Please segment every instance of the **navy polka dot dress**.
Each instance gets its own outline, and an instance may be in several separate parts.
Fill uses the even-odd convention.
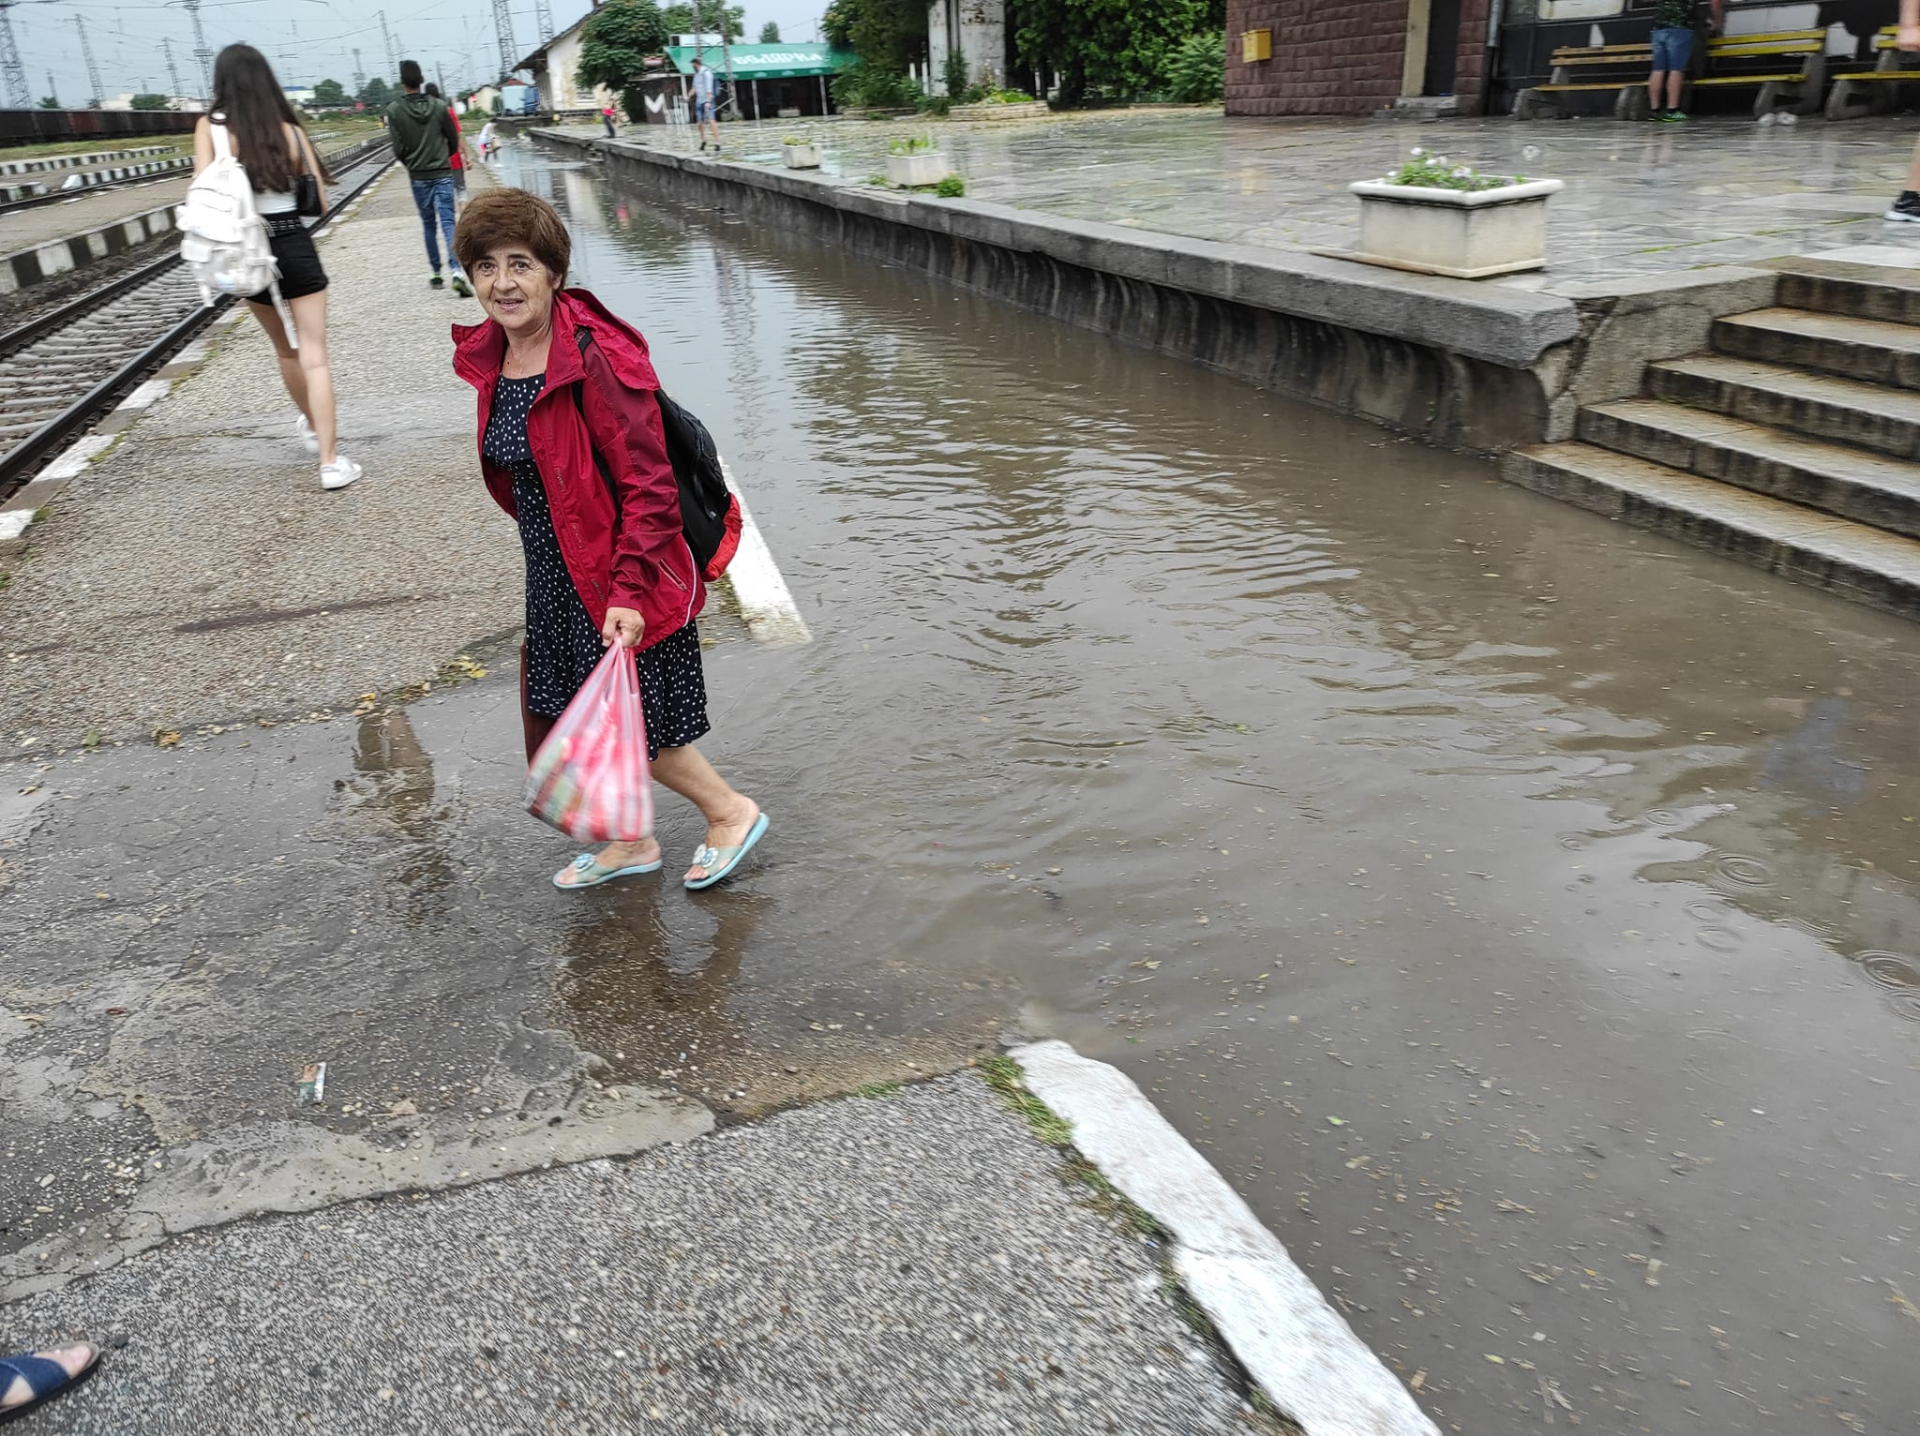
[[[544,485],[530,447],[526,423],[532,403],[544,386],[544,374],[515,379],[500,375],[481,451],[487,460],[509,471],[526,562],[527,700],[530,712],[551,718],[560,715],[605,654],[605,644],[572,582],[556,535]],[[651,761],[661,748],[688,745],[710,731],[697,627],[691,621],[675,633],[635,654]]]

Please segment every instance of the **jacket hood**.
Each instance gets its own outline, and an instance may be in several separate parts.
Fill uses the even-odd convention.
[[[553,340],[548,359],[546,388],[550,390],[583,378],[584,369],[575,334],[584,325],[621,382],[628,388],[651,390],[660,388],[644,337],[638,330],[606,309],[596,296],[583,289],[571,288],[557,292],[554,299]],[[490,317],[479,325],[452,325],[455,373],[477,388],[490,386],[501,370],[505,351],[505,333]]]
[[[445,102],[421,92],[417,93],[403,93],[400,98],[400,104],[412,118],[423,121],[434,115],[437,110],[445,106]]]

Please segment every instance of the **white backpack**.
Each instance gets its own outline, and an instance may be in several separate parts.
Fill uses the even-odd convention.
[[[182,236],[181,254],[201,288],[204,303],[210,305],[216,292],[244,298],[268,290],[293,348],[298,348],[293,322],[278,288],[278,268],[272,252],[268,228],[258,212],[250,179],[232,150],[223,115],[213,115],[209,125],[215,156],[213,162],[194,178],[175,219]]]

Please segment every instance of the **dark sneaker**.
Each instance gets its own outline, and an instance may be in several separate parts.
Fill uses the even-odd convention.
[[[443,288],[445,284],[445,280],[439,272],[434,272],[430,278],[430,287],[437,289]]]
[[[1652,122],[1663,122],[1667,119],[1668,113],[1665,109],[1655,109],[1650,111],[1648,119]]]
[[[455,273],[452,277],[451,283],[454,291],[459,297],[472,297],[473,291],[463,274]]]
[[[1889,210],[1885,212],[1884,219],[1891,222],[1920,223],[1920,194],[1913,191],[1903,191]]]
[[[1686,122],[1689,117],[1684,111],[1676,108],[1667,111],[1664,117],[1667,122],[1671,123]]]

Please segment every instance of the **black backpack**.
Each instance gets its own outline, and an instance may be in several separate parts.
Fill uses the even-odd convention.
[[[684,535],[703,578],[717,579],[733,555],[729,549],[716,569],[709,570],[729,538],[729,517],[737,501],[726,483],[716,446],[704,423],[661,390],[656,390],[669,460],[677,481]],[[620,494],[606,464],[595,449],[594,460],[619,515],[621,508]],[[575,339],[583,361],[593,336],[585,325],[576,327]],[[584,423],[583,379],[574,390],[574,401]]]

